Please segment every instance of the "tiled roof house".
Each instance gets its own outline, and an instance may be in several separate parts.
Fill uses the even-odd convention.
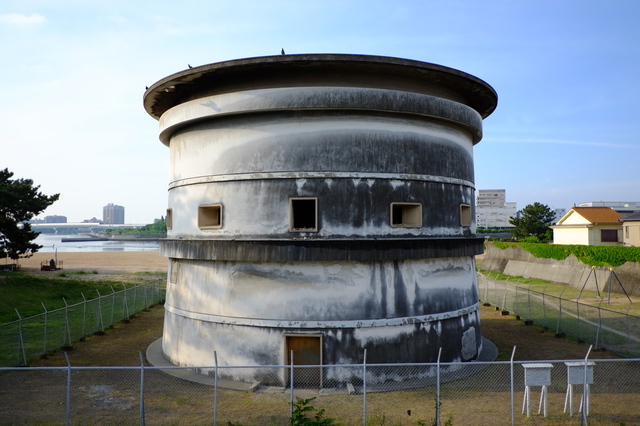
[[[573,207],[552,227],[554,236],[553,240],[554,244],[598,245],[622,245],[622,224],[620,221],[622,215],[609,207]]]

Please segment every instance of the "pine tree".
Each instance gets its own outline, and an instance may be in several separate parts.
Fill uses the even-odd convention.
[[[32,230],[28,221],[42,212],[59,198],[59,194],[47,196],[38,191],[39,186],[34,186],[32,179],[12,179],[13,173],[6,169],[0,171],[0,258],[6,258],[17,259],[22,256],[29,257],[42,247],[32,241],[40,234]]]

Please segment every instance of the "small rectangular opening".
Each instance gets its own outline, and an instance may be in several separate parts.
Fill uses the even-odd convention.
[[[391,227],[422,227],[422,205],[419,203],[391,203]]]
[[[167,229],[170,230],[172,229],[172,209],[170,208],[166,210],[165,222],[166,226]]]
[[[471,210],[471,206],[467,204],[460,204],[460,222],[461,226],[466,227],[470,227],[472,222]]]
[[[209,205],[207,206],[199,206],[198,211],[198,224],[199,228],[204,229],[216,229],[222,226],[222,205]]]
[[[174,284],[178,282],[178,276],[180,268],[180,263],[174,259],[171,259],[170,266],[170,282]]]
[[[317,198],[290,198],[290,231],[295,232],[317,232],[318,228],[317,223]]]

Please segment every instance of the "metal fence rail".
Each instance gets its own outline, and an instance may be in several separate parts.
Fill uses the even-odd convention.
[[[511,312],[522,317],[526,320],[548,328],[559,334],[563,334],[611,351],[626,356],[635,357],[640,356],[640,317],[607,309],[599,306],[590,305],[574,300],[565,299],[561,296],[554,296],[525,288],[507,280],[495,280],[478,273],[479,296],[482,302],[489,303],[500,309]]]
[[[27,365],[29,361],[37,358],[55,349],[69,347],[75,342],[91,334],[103,331],[108,327],[164,300],[165,293],[163,280],[155,280],[139,285],[133,285],[118,292],[112,289],[112,293],[87,300],[83,294],[84,301],[59,309],[48,311],[43,304],[44,313],[22,319],[17,311],[18,320],[0,325],[0,366],[14,366]]]
[[[543,420],[555,424],[640,424],[638,393],[640,386],[640,359],[585,360],[412,364],[371,364],[324,366],[210,366],[199,370],[209,372],[208,376],[198,374],[193,369],[148,367],[94,367],[0,368],[0,424],[214,424],[279,425],[290,424],[293,403],[305,400],[316,410],[324,409],[324,418],[332,418],[343,425],[392,424],[536,424]],[[200,376],[198,381],[177,378],[176,373],[187,377]],[[546,371],[549,381],[542,385],[541,379]],[[528,375],[536,367],[535,376]]]

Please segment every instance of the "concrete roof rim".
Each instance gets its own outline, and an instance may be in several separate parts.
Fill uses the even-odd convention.
[[[152,84],[145,92],[143,96],[143,105],[148,114],[154,118],[158,119],[153,110],[153,106],[156,96],[151,96],[155,93],[161,94],[164,89],[177,84],[184,84],[197,77],[223,69],[247,67],[253,64],[256,68],[271,64],[300,64],[314,62],[332,64],[337,64],[341,62],[374,64],[391,68],[401,68],[407,70],[413,66],[412,73],[429,72],[451,78],[462,87],[461,93],[469,97],[470,93],[475,101],[470,101],[471,105],[484,119],[496,109],[498,102],[498,95],[494,88],[483,80],[465,72],[452,68],[436,64],[415,60],[382,56],[350,54],[300,54],[296,55],[278,55],[237,59],[202,65],[178,72],[168,76]],[[450,88],[452,84],[442,84]],[[476,107],[484,105],[480,110]]]

